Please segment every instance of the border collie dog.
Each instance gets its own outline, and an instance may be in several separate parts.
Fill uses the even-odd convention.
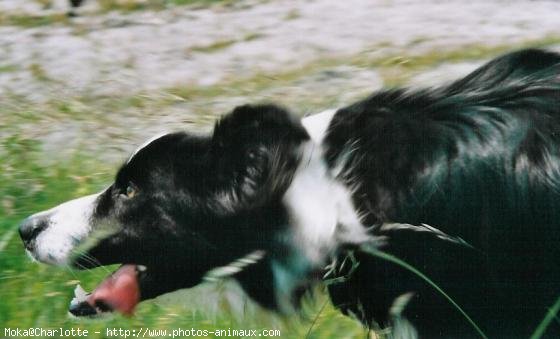
[[[19,228],[26,250],[39,261],[50,264],[69,264],[82,268],[119,263],[123,265],[90,294],[71,305],[71,312],[79,316],[110,310],[131,313],[137,303],[168,292],[197,285],[211,272],[236,279],[250,297],[267,308],[283,311],[297,308],[299,298],[312,282],[326,277],[333,305],[369,326],[409,328],[401,337],[446,338],[480,337],[476,326],[427,281],[405,266],[365,250],[363,246],[399,259],[423,273],[459,305],[465,314],[490,338],[514,338],[530,336],[560,295],[560,55],[548,51],[524,50],[496,58],[464,78],[442,87],[425,90],[392,89],[381,91],[347,107],[300,119],[275,105],[250,105],[238,107],[217,122],[212,135],[198,136],[182,132],[162,135],[147,142],[120,168],[113,183],[102,192],[70,201],[27,218]],[[560,326],[555,322],[548,327],[546,336],[560,337]]]

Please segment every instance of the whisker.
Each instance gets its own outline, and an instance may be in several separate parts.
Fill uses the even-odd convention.
[[[85,257],[87,258],[94,264],[98,267],[99,267],[107,273],[113,273],[109,270],[103,265],[101,263],[98,259],[86,253],[85,252]]]
[[[100,267],[107,273],[110,274],[111,272],[105,267],[94,257],[87,253],[83,252],[77,252],[76,254],[80,256],[83,260],[95,266]],[[75,264],[77,265],[84,269],[91,270],[91,268],[87,268],[84,266],[77,263]]]
[[[65,270],[66,268],[75,279],[76,280],[80,280],[74,271],[70,266],[69,264],[65,264],[64,266]]]

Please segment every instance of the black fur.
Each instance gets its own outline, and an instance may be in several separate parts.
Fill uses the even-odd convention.
[[[332,167],[344,156],[346,163],[343,180],[357,189],[353,199],[369,225],[391,222],[432,225],[450,235],[460,237],[472,245],[474,249],[450,243],[430,235],[412,231],[378,232],[389,237],[388,245],[383,250],[405,260],[422,271],[449,293],[491,338],[521,338],[530,335],[560,294],[560,185],[560,57],[556,54],[535,50],[525,50],[495,59],[466,77],[446,87],[423,91],[390,90],[381,92],[339,111],[330,126],[326,142],[328,148],[327,157]],[[366,322],[373,320],[384,325],[389,324],[388,309],[397,296],[412,290],[416,294],[405,313],[425,338],[444,337],[478,337],[473,329],[446,300],[418,277],[393,264],[358,253],[362,265],[346,282],[329,287],[333,300],[340,308],[358,315]],[[557,336],[560,327],[554,323],[547,333],[552,337]]]

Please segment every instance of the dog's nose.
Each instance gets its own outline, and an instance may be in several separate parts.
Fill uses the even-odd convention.
[[[19,233],[24,245],[27,249],[31,249],[33,245],[33,240],[47,227],[49,222],[48,217],[40,216],[31,216],[26,219],[20,224],[19,229]]]

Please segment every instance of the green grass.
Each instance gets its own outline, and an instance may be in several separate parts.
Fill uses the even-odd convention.
[[[285,21],[289,21],[297,19],[301,17],[301,14],[298,10],[294,9],[293,9],[286,13],[285,17],[284,15],[284,19]]]
[[[46,70],[39,64],[37,63],[33,63],[29,65],[29,71],[33,77],[37,80],[43,82],[52,80],[48,77]]]
[[[382,76],[385,82],[386,86],[402,86],[416,73],[429,69],[444,63],[449,63],[488,59],[507,52],[519,49],[528,48],[542,48],[560,43],[560,36],[556,35],[550,35],[539,39],[524,41],[515,44],[491,45],[471,44],[447,50],[436,49],[416,55],[398,55],[376,59],[365,56],[359,56],[353,59],[352,64],[363,67],[374,67],[380,70]],[[412,44],[417,44],[424,41],[413,40]]]
[[[152,9],[159,9],[164,6],[164,2],[158,1],[147,1],[125,0],[99,0],[99,5],[102,13],[103,12],[117,11],[124,12],[129,12],[143,10]]]
[[[167,8],[170,6],[192,6],[193,9],[204,8],[214,5],[227,5],[233,2],[233,0],[98,0],[99,9],[97,14],[101,14],[113,11],[124,13],[146,10],[159,11]],[[0,26],[16,26],[24,28],[33,28],[52,25],[69,25],[73,23],[66,13],[41,14],[0,13]],[[50,8],[52,4],[50,0],[39,0],[40,4],[45,8]]]
[[[230,0],[168,0],[172,3],[178,5],[211,5],[219,3],[230,3],[234,1]]]
[[[104,13],[112,11],[117,11],[123,13],[145,10],[151,10],[153,11],[162,10],[170,6],[193,6],[193,8],[203,8],[217,4],[228,4],[233,0],[99,0],[100,12]]]
[[[545,316],[541,322],[537,327],[533,333],[530,338],[533,339],[539,339],[545,334],[546,330],[550,324],[554,319],[558,320],[557,316],[560,311],[560,297],[559,297],[554,304],[547,312]]]
[[[17,26],[25,28],[32,28],[51,25],[60,24],[69,24],[69,19],[64,13],[37,15],[16,14],[0,13],[0,26]]]
[[[227,5],[233,2],[233,0],[98,0],[99,8],[99,13],[104,13],[114,11],[125,13],[146,10],[157,11],[165,9],[171,6],[192,6],[193,9],[204,8],[214,5],[219,4]]]
[[[476,331],[480,336],[482,338],[486,339],[488,338],[484,332],[480,328],[464,310],[442,289],[433,281],[428,277],[417,269],[404,261],[388,253],[383,252],[379,250],[374,247],[364,247],[364,252],[371,254],[371,255],[390,262],[402,267],[416,275],[426,282],[446,299],[452,305],[458,310],[468,323],[470,323]]]
[[[231,46],[237,42],[238,41],[233,39],[230,39],[226,40],[219,40],[211,43],[207,45],[195,46],[189,49],[194,52],[209,53],[218,51],[226,48]]]
[[[206,45],[194,46],[189,49],[189,51],[203,53],[210,53],[219,51],[229,47],[239,42],[246,42],[255,40],[260,38],[262,35],[258,33],[250,33],[246,35],[241,39],[230,39],[218,40]]]
[[[10,64],[3,64],[5,65],[0,65],[0,73],[8,73],[17,71],[19,68],[18,66]]]

